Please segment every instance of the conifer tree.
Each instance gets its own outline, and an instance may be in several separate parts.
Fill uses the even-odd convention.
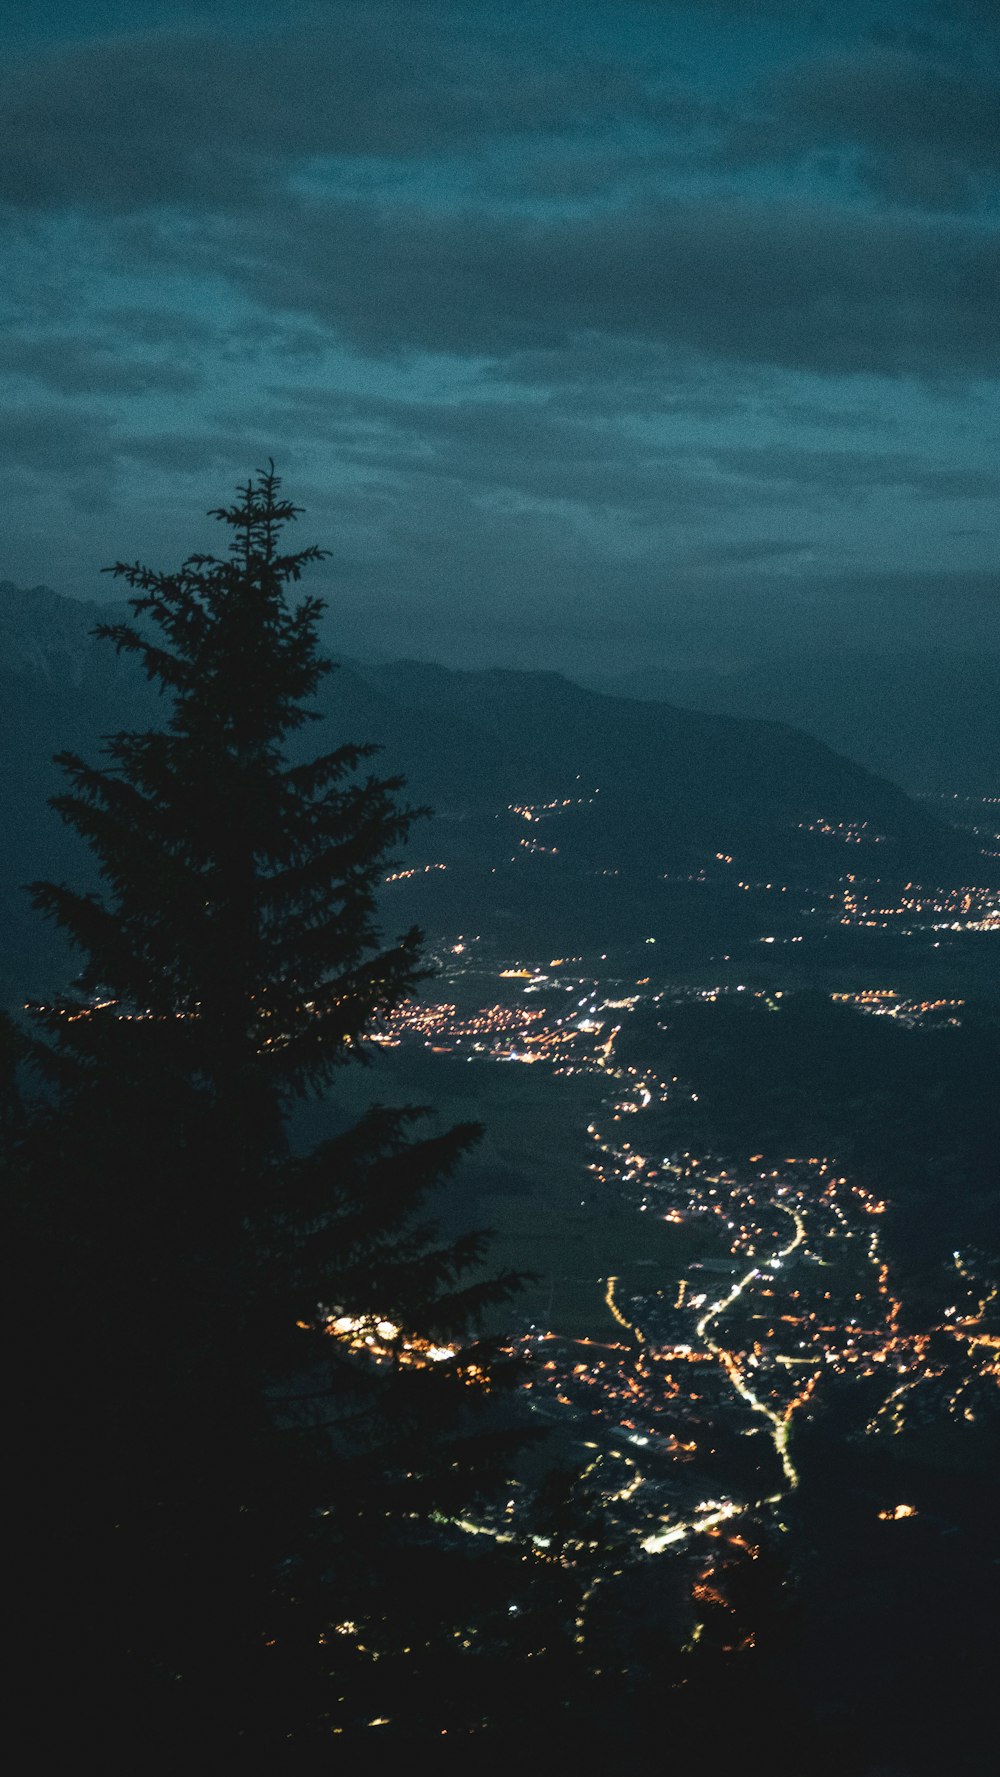
[[[505,1473],[520,1432],[499,1401],[508,1366],[477,1328],[484,1311],[517,1288],[510,1274],[482,1281],[483,1236],[441,1240],[424,1203],[478,1136],[473,1125],[437,1132],[417,1110],[374,1106],[357,1125],[303,1155],[291,1147],[287,1112],[297,1096],[329,1087],[344,1064],[364,1058],[366,1036],[421,980],[420,933],[381,943],[375,899],[391,850],[405,839],[415,812],[400,805],[400,781],[372,774],[370,745],[349,743],[301,765],[286,753],[329,669],[316,641],[322,601],[285,596],[320,551],[284,552],[283,534],[296,515],[271,467],[215,515],[232,534],[225,557],[192,556],[172,575],[118,563],[135,618],[98,632],[138,661],[166,700],[162,727],[110,737],[100,766],[61,754],[68,787],[53,806],[89,844],[100,870],[100,893],[38,882],[33,902],[67,932],[84,959],[74,990],[35,1010],[31,1058],[41,1082],[19,1147],[14,1300],[32,1334],[17,1380],[22,1643],[26,1676],[65,1704],[61,1727],[81,1745],[142,1753],[152,1739],[179,1747],[319,1735],[388,1717],[436,1731],[448,1722],[461,1649],[481,1650],[477,1672],[502,1671],[530,1615],[509,1602],[540,1581],[513,1539],[462,1537],[455,1518]]]

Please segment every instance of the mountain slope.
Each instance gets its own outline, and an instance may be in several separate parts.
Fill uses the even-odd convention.
[[[603,691],[734,716],[786,720],[850,757],[904,785],[912,793],[952,793],[994,795],[1000,792],[1000,658],[960,653],[908,653],[890,658],[842,652],[764,662],[729,673],[648,669],[592,683]]]
[[[308,753],[349,738],[382,743],[374,769],[405,775],[410,802],[434,806],[436,817],[415,827],[407,864],[440,863],[415,911],[433,930],[464,929],[497,922],[507,931],[579,932],[583,920],[644,930],[663,920],[664,879],[775,879],[798,885],[834,884],[846,868],[887,877],[969,873],[981,862],[968,840],[935,822],[895,787],[785,724],[734,719],[593,692],[552,674],[500,671],[464,674],[420,662],[389,665],[343,664],[321,687],[322,720],[307,725],[298,743]],[[50,754],[65,747],[95,758],[102,733],[162,721],[163,706],[133,666],[87,633],[108,610],[75,603],[39,588],[30,593],[0,591],[0,757],[0,807],[7,839],[0,871],[0,911],[8,937],[7,988],[20,993],[68,964],[57,943],[32,917],[19,885],[39,876],[86,881],[90,861],[44,804],[60,783]]]

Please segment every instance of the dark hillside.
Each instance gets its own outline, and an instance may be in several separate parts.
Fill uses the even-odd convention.
[[[786,720],[840,752],[903,785],[911,793],[996,795],[1000,789],[1000,658],[957,652],[906,652],[890,658],[859,652],[844,652],[764,661],[730,672],[647,669],[593,683],[603,691],[734,716]]]
[[[975,881],[996,872],[971,840],[934,820],[895,787],[783,723],[741,720],[588,691],[554,674],[500,671],[467,674],[413,661],[389,665],[342,664],[322,685],[323,720],[308,726],[299,743],[308,751],[350,737],[380,742],[380,767],[405,776],[411,801],[433,807],[435,820],[418,824],[405,863],[447,865],[424,884],[411,911],[433,931],[493,925],[514,939],[558,944],[610,931],[669,928],[681,942],[692,917],[713,944],[746,923],[736,885],[739,878],[813,888],[834,885],[847,868],[888,879]],[[67,600],[43,588],[22,592],[0,588],[0,801],[6,838],[0,874],[0,906],[7,938],[3,988],[5,1000],[42,986],[67,960],[29,914],[20,885],[39,876],[79,879],[86,860],[45,804],[59,784],[50,756],[63,747],[96,758],[102,736],[122,727],[144,727],[160,720],[159,701],[135,669],[88,633],[108,610]],[[726,905],[686,904],[706,876],[725,891]]]

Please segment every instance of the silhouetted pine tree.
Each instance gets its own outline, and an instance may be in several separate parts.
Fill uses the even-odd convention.
[[[99,632],[139,661],[170,702],[163,728],[109,738],[103,766],[60,755],[69,786],[54,806],[92,848],[104,883],[100,895],[36,883],[33,902],[68,933],[85,958],[75,990],[34,1012],[33,1063],[43,1079],[19,1152],[14,1302],[29,1333],[15,1388],[22,1682],[35,1685],[39,1730],[94,1752],[320,1737],[387,1717],[407,1732],[476,1726],[516,1652],[544,1660],[538,1622],[557,1640],[561,1607],[527,1546],[459,1533],[454,1518],[504,1474],[521,1433],[500,1397],[507,1367],[493,1344],[474,1337],[481,1313],[517,1288],[510,1274],[479,1282],[484,1238],[440,1241],[423,1205],[478,1135],[473,1125],[427,1134],[418,1111],[374,1107],[355,1128],[301,1156],[285,1128],[289,1105],[364,1054],[365,1036],[421,979],[417,931],[383,948],[376,921],[376,888],[414,816],[398,802],[399,781],[363,774],[372,748],[352,743],[298,765],[284,751],[329,667],[316,645],[321,601],[284,597],[319,551],[282,552],[282,532],[295,515],[271,470],[216,515],[233,533],[228,557],[193,556],[174,575],[118,564],[136,619]]]

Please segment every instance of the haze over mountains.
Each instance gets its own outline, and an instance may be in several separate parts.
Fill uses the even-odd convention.
[[[990,795],[1000,791],[1000,655],[918,649],[887,656],[853,649],[764,660],[727,672],[693,668],[653,668],[582,680],[605,692],[735,716],[787,721],[903,786],[911,793]]]
[[[403,866],[437,866],[411,909],[433,931],[494,925],[515,940],[536,929],[558,943],[584,929],[644,928],[657,917],[668,881],[775,877],[800,883],[834,882],[845,868],[901,875],[983,868],[968,839],[941,825],[895,786],[784,723],[718,715],[589,690],[554,674],[510,671],[461,672],[416,662],[374,665],[342,664],[322,688],[320,703],[329,715],[305,728],[299,744],[309,754],[350,738],[381,743],[376,769],[405,776],[409,800],[435,809],[435,819],[417,824]],[[50,755],[64,748],[95,757],[103,734],[162,721],[165,709],[129,661],[89,635],[95,623],[123,610],[66,599],[44,588],[22,591],[0,586],[2,750],[0,805],[6,838],[0,875],[0,905],[9,939],[9,991],[20,992],[36,963],[40,978],[57,965],[53,939],[41,933],[19,886],[42,875],[81,881],[88,863],[45,802],[61,785]]]

